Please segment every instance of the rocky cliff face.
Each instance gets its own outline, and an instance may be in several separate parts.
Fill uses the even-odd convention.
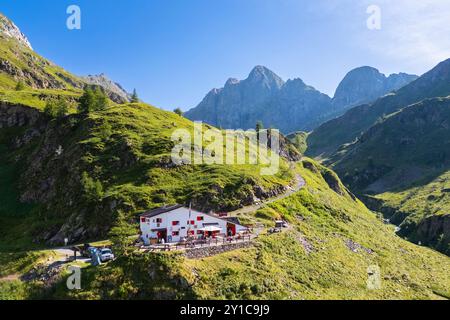
[[[418,239],[424,239],[423,245],[424,245],[436,248],[440,251],[450,256],[450,251],[449,247],[450,241],[450,213],[445,215],[427,217],[418,224],[417,228],[412,228],[414,229]]]
[[[0,12],[0,35],[1,35],[8,38],[12,38],[16,40],[16,41],[29,49],[33,50],[31,45],[28,39],[13,22],[6,17],[2,14]]]
[[[13,104],[6,102],[0,102],[0,129],[7,128],[18,127],[22,127],[35,125],[42,115],[35,109],[23,106]]]
[[[293,80],[288,80],[276,94],[267,102],[262,105],[259,110],[260,119],[265,125],[279,128],[285,133],[291,133],[299,130],[309,131],[326,119],[332,111],[331,100],[327,95],[323,94],[314,88],[305,84],[301,79],[295,79]]]

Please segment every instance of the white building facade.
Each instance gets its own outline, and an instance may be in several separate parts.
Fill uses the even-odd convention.
[[[245,232],[249,229],[239,224],[234,221],[232,222],[226,219],[199,212],[195,210],[191,210],[180,205],[165,207],[149,211],[140,216],[140,227],[143,241],[146,245],[163,242],[168,243],[177,243],[188,237],[198,239],[205,237],[226,236],[233,236],[241,232]]]

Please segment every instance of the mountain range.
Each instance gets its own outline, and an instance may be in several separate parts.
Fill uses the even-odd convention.
[[[374,68],[368,67],[357,68],[348,73],[338,87],[333,99],[304,83],[300,78],[284,81],[272,71],[263,66],[257,66],[250,73],[247,79],[240,81],[236,79],[229,79],[223,88],[211,90],[198,106],[186,112],[185,116],[194,121],[203,121],[210,124],[227,129],[239,128],[246,129],[254,128],[257,122],[262,122],[264,126],[277,128],[286,134],[298,131],[310,131],[324,122],[341,114],[353,106],[372,101],[409,83],[417,78],[417,76],[403,73],[391,75],[387,77]]]
[[[381,98],[372,103],[362,105],[351,109],[342,116],[324,123],[310,134],[308,138],[308,154],[312,156],[326,158],[338,150],[340,146],[352,142],[384,116],[394,113],[409,105],[420,101],[424,99],[436,97],[444,97],[450,94],[450,59],[440,63],[434,68],[417,79],[401,88],[399,90]]]

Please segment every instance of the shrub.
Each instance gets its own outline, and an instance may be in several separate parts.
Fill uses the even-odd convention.
[[[103,186],[99,180],[95,180],[91,178],[87,172],[83,172],[81,181],[84,191],[84,195],[87,201],[94,203],[97,203],[101,201],[104,193],[103,190]]]
[[[19,81],[16,86],[15,89],[16,91],[20,91],[25,89],[25,87],[26,87],[24,82],[23,81]]]
[[[98,111],[105,110],[108,106],[108,99],[101,89],[97,87],[96,88],[86,87],[83,94],[79,99],[78,112],[86,115],[94,111]]]
[[[66,116],[69,111],[69,105],[67,101],[61,98],[57,98],[59,99],[54,99],[48,100],[44,109],[44,113],[53,118],[58,118],[58,119],[63,117]]]
[[[178,115],[181,116],[185,115],[184,114],[183,112],[180,108],[176,108],[173,112]]]

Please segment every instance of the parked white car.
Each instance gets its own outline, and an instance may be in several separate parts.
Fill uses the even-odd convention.
[[[115,258],[115,257],[111,249],[105,248],[100,250],[100,258],[101,262],[105,262],[114,260]]]

